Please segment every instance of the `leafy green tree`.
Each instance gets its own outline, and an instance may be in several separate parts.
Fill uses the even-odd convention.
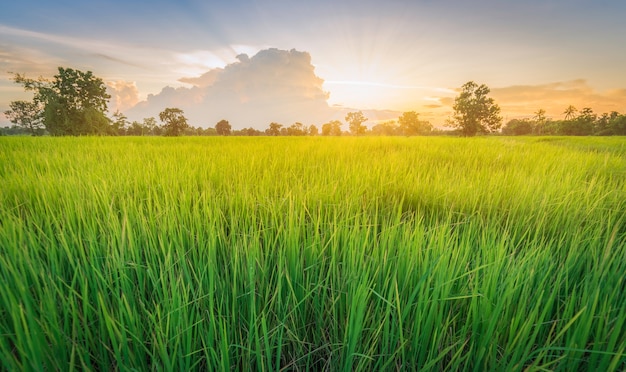
[[[58,67],[58,73],[52,81],[41,78],[36,80],[27,78],[23,75],[14,74],[14,82],[23,85],[25,90],[34,92],[33,106],[40,110],[37,115],[42,121],[48,131],[52,135],[72,135],[105,134],[109,132],[110,120],[106,117],[107,103],[110,97],[106,92],[106,87],[101,79],[94,76],[91,71],[84,72],[68,68]]]
[[[41,114],[41,106],[35,102],[23,101],[14,101],[10,103],[10,110],[5,111],[4,113],[11,122],[27,130],[32,136],[43,134],[43,129],[44,127]]]
[[[154,117],[150,117],[148,118],[144,118],[143,121],[143,127],[147,130],[150,135],[158,135],[159,127],[155,118]]]
[[[608,126],[610,129],[612,135],[626,135],[626,115],[620,114],[616,112],[612,112],[609,118]]]
[[[317,127],[318,126],[312,125],[308,127],[308,134],[311,136],[317,136],[319,133],[319,131]]]
[[[164,124],[165,136],[179,136],[183,134],[188,127],[187,119],[184,115],[183,110],[176,108],[167,108],[159,114],[159,118]]]
[[[147,131],[145,127],[141,123],[137,121],[133,121],[130,125],[126,130],[125,133],[126,135],[137,136],[143,136]]]
[[[119,111],[114,112],[111,127],[112,125],[111,131],[113,135],[120,135],[131,134],[126,132],[130,129],[130,124],[127,117]]]
[[[500,116],[500,108],[495,102],[493,98],[488,97],[490,90],[485,84],[479,85],[472,81],[469,81],[462,86],[461,93],[455,98],[455,102],[453,106],[454,112],[452,119],[447,124],[460,130],[464,136],[473,136],[480,132],[487,133],[498,130],[502,124],[502,119]]]
[[[429,134],[432,130],[432,125],[427,121],[419,120],[419,115],[414,110],[409,112],[404,112],[398,120],[399,126],[402,133],[407,136]]]
[[[597,115],[592,112],[594,111],[590,108],[583,108],[578,116],[574,118],[566,119],[563,123],[561,129],[561,133],[565,135],[575,135],[580,136],[591,135],[593,132],[594,125],[597,118]],[[576,113],[575,108],[571,113]],[[569,110],[569,107],[566,111],[566,114]]]
[[[346,115],[345,119],[349,124],[350,132],[354,135],[360,135],[366,133],[367,128],[362,124],[369,119],[365,117],[361,111],[356,112],[351,112]]]
[[[231,130],[232,128],[230,124],[227,120],[221,120],[216,124],[215,128],[218,135],[226,136],[231,134]]]

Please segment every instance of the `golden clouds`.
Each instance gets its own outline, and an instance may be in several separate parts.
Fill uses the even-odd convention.
[[[598,113],[617,111],[622,112],[626,111],[626,89],[620,89],[602,92],[595,89],[584,79],[562,82],[556,82],[540,85],[519,85],[492,89],[492,94],[502,109],[503,114],[510,116],[531,116],[540,108],[546,110],[548,117],[562,118],[564,109],[570,105],[578,108],[589,107]]]
[[[110,81],[106,83],[108,92],[111,96],[109,109],[112,111],[124,111],[136,105],[139,101],[139,92],[135,82],[129,82],[121,80],[116,81]]]

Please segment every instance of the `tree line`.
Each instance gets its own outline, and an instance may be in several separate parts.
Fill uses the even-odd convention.
[[[304,124],[297,122],[287,126],[273,121],[264,131],[249,127],[235,131],[227,120],[221,120],[212,128],[191,127],[181,108],[165,108],[159,115],[160,123],[153,117],[131,122],[119,110],[107,117],[109,95],[104,82],[90,71],[84,72],[75,69],[59,67],[57,75],[51,80],[43,78],[32,79],[20,74],[13,74],[13,80],[27,91],[33,92],[33,99],[29,101],[13,101],[4,113],[15,126],[0,128],[0,134],[21,134],[62,136],[69,135],[95,135],[170,136],[191,135],[208,136],[212,135],[259,136],[333,136],[350,135],[405,136],[446,134],[472,136],[479,134],[500,133],[510,135],[626,135],[626,116],[615,112],[596,115],[589,107],[578,111],[572,106],[566,108],[564,120],[552,120],[545,117],[545,110],[539,109],[532,119],[512,119],[503,128],[500,108],[489,95],[490,90],[485,84],[479,85],[471,81],[464,84],[454,102],[452,115],[445,124],[453,130],[440,130],[433,128],[430,122],[421,119],[416,111],[405,112],[397,119],[377,124],[369,128],[363,124],[369,119],[360,111],[349,113],[344,117],[349,129],[343,130],[341,121],[333,120],[320,126]]]

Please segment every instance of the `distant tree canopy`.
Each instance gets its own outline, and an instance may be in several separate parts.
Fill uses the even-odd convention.
[[[231,134],[231,128],[232,130],[230,123],[226,120],[221,120],[216,124],[215,128],[218,135],[226,136]]]
[[[219,135],[274,136],[340,136],[349,132],[342,132],[342,121],[333,120],[318,126],[296,122],[288,127],[272,121],[267,129],[261,130],[252,127],[234,130],[228,120],[220,120],[214,127],[206,128],[190,126],[182,110],[178,108],[167,108],[158,115],[164,125],[158,125],[156,119],[152,117],[139,121],[130,121],[123,113],[116,111],[110,118],[106,116],[108,99],[105,83],[90,71],[84,72],[70,68],[58,67],[58,73],[51,79],[32,79],[18,73],[13,74],[14,82],[23,86],[24,90],[33,93],[32,101],[19,100],[11,102],[4,114],[14,125],[10,127],[0,128],[0,135],[42,135],[46,133],[54,136],[69,135],[132,135],[136,136],[155,135],[178,136],[182,135],[205,136]],[[345,117],[351,135],[404,136],[439,134],[471,136],[481,133],[497,132],[502,126],[500,108],[489,95],[490,89],[486,86],[470,81],[463,85],[459,94],[454,100],[453,115],[446,124],[456,131],[444,131],[433,127],[430,122],[421,119],[416,111],[404,112],[398,119],[377,123],[370,129],[363,124],[368,120],[361,111],[348,113]],[[532,118],[516,118],[508,121],[501,131],[502,135],[626,135],[626,115],[616,112],[597,114],[589,107],[578,110],[570,104],[563,112],[563,120],[547,118],[545,109],[537,110]]]
[[[51,135],[71,135],[110,134],[110,122],[106,115],[108,101],[110,97],[106,92],[106,87],[101,79],[94,76],[91,71],[84,72],[68,68],[58,67],[58,73],[51,81],[41,78],[34,80],[19,74],[14,74],[14,81],[22,85],[26,91],[32,91],[34,95],[33,100],[28,106],[14,102],[6,115],[22,125],[33,125],[33,130],[41,123]]]
[[[565,135],[576,136],[599,135],[603,136],[616,135],[626,135],[626,115],[622,115],[615,111],[599,115],[595,114],[591,108],[584,108],[579,111],[574,107],[570,105],[563,111],[564,120],[558,120],[546,119],[544,110],[540,108],[532,119],[511,119],[502,129],[502,134],[507,135],[527,135],[531,134],[540,135]]]
[[[502,119],[499,115],[500,113],[500,107],[495,103],[494,99],[487,96],[491,91],[485,84],[479,85],[472,81],[469,81],[462,86],[462,91],[455,99],[453,107],[454,112],[453,117],[448,124],[453,127],[459,129],[464,136],[473,136],[479,133],[487,133],[496,131],[501,127]]]
[[[432,130],[432,125],[427,121],[423,121],[419,120],[419,115],[414,111],[410,111],[408,112],[404,112],[400,118],[398,119],[399,127],[402,133],[407,136],[429,134]]]
[[[159,114],[159,118],[164,124],[164,131],[166,136],[178,136],[182,135],[189,126],[182,110],[177,108],[167,108]]]
[[[356,112],[351,112],[346,115],[345,119],[349,124],[350,132],[354,135],[360,135],[365,133],[368,128],[361,124],[369,119],[365,117],[361,111]]]
[[[341,128],[342,124],[339,120],[334,120],[329,122],[322,125],[322,135],[325,136],[341,136]]]

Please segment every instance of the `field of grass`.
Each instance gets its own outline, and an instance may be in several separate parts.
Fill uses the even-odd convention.
[[[334,371],[457,370],[626,370],[626,138],[199,138],[0,138],[0,317],[0,363],[3,370],[330,370]]]

